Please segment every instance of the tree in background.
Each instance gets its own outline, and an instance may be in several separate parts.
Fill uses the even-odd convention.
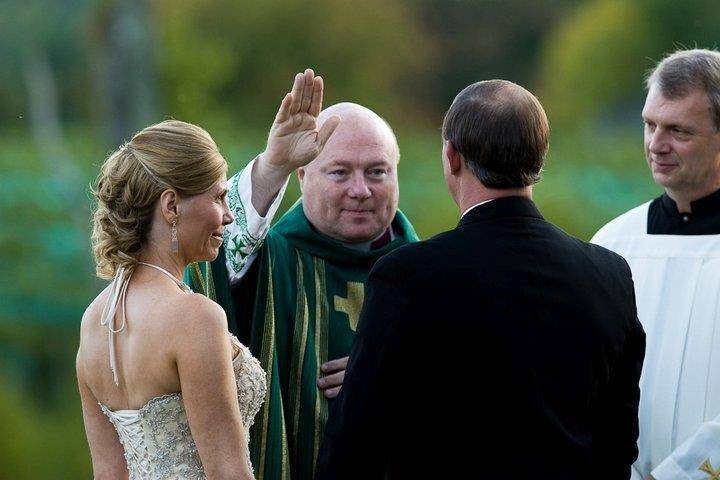
[[[437,123],[457,93],[466,86],[476,81],[500,78],[518,83],[533,91],[537,85],[537,74],[539,63],[539,53],[544,39],[563,19],[566,11],[581,2],[574,0],[504,1],[500,0],[420,0],[414,3],[419,11],[428,40],[433,46],[431,61],[419,83],[419,95],[426,104],[426,111],[433,115]]]
[[[96,5],[88,26],[88,66],[92,80],[91,96],[92,104],[91,108],[100,130],[112,145],[116,145],[129,138],[133,133],[150,124],[158,122],[156,59],[156,41],[150,17],[150,4],[144,0],[107,0]]]
[[[310,66],[327,79],[326,104],[344,100],[360,102],[384,115],[397,112],[401,92],[408,93],[399,83],[424,71],[428,47],[417,27],[413,11],[403,2],[372,0],[357,2],[278,0],[239,3],[232,0],[212,0],[200,3],[190,0],[159,0],[153,4],[159,39],[158,45],[161,82],[164,86],[166,114],[208,125],[223,124],[225,129],[252,126],[263,130],[270,124],[280,98],[289,87],[289,80],[295,72]]]
[[[540,63],[540,94],[554,126],[564,129],[595,127],[599,123],[614,124],[624,129],[631,125],[639,125],[640,113],[645,95],[643,84],[646,73],[667,53],[679,48],[711,48],[717,45],[717,25],[720,20],[720,10],[713,0],[686,0],[680,7],[675,0],[639,0],[632,2],[617,0],[592,0],[578,5],[545,40]]]

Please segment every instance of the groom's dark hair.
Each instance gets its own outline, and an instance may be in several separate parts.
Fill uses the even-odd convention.
[[[444,141],[451,141],[456,149],[463,157],[468,167],[483,184],[490,188],[518,188],[531,185],[539,181],[547,152],[549,140],[549,128],[546,115],[538,99],[532,94],[520,86],[506,80],[488,80],[469,85],[457,95],[444,118],[442,133]]]

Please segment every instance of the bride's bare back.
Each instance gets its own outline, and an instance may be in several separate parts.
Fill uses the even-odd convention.
[[[90,304],[83,317],[81,331],[81,346],[77,361],[84,381],[98,401],[111,410],[136,410],[157,396],[180,391],[181,387],[176,362],[176,352],[185,348],[184,344],[195,340],[180,328],[184,319],[191,315],[191,310],[202,308],[207,299],[199,295],[188,295],[161,274],[139,266],[130,283],[126,296],[126,314],[127,322],[123,331],[114,336],[119,385],[115,385],[110,367],[108,340],[108,326],[101,325],[101,315],[109,296],[109,286]],[[115,317],[116,329],[123,323],[120,304]]]

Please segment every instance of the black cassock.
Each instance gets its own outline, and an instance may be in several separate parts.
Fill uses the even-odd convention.
[[[676,203],[665,193],[652,201],[648,207],[648,214],[647,233],[651,235],[657,234],[678,235],[709,235],[720,234],[720,189],[711,194],[690,203],[692,212],[679,212]]]
[[[382,258],[370,273],[367,295],[341,393],[330,414],[316,470],[316,479],[520,479],[627,479],[637,454],[639,379],[644,351],[644,333],[637,319],[630,271],[624,259],[603,248],[573,238],[543,219],[531,200],[519,197],[497,199],[469,210],[455,229],[422,242],[402,247]]]

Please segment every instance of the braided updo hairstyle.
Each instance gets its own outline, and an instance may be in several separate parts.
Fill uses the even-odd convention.
[[[175,120],[168,120],[148,127],[134,135],[131,140],[109,156],[102,167],[92,192],[98,202],[93,214],[92,248],[96,263],[96,273],[100,278],[112,279],[120,266],[133,271],[137,263],[137,256],[146,244],[156,203],[164,190],[173,189],[181,195],[190,196],[202,193],[211,188],[227,171],[227,164],[209,134],[198,126]]]

